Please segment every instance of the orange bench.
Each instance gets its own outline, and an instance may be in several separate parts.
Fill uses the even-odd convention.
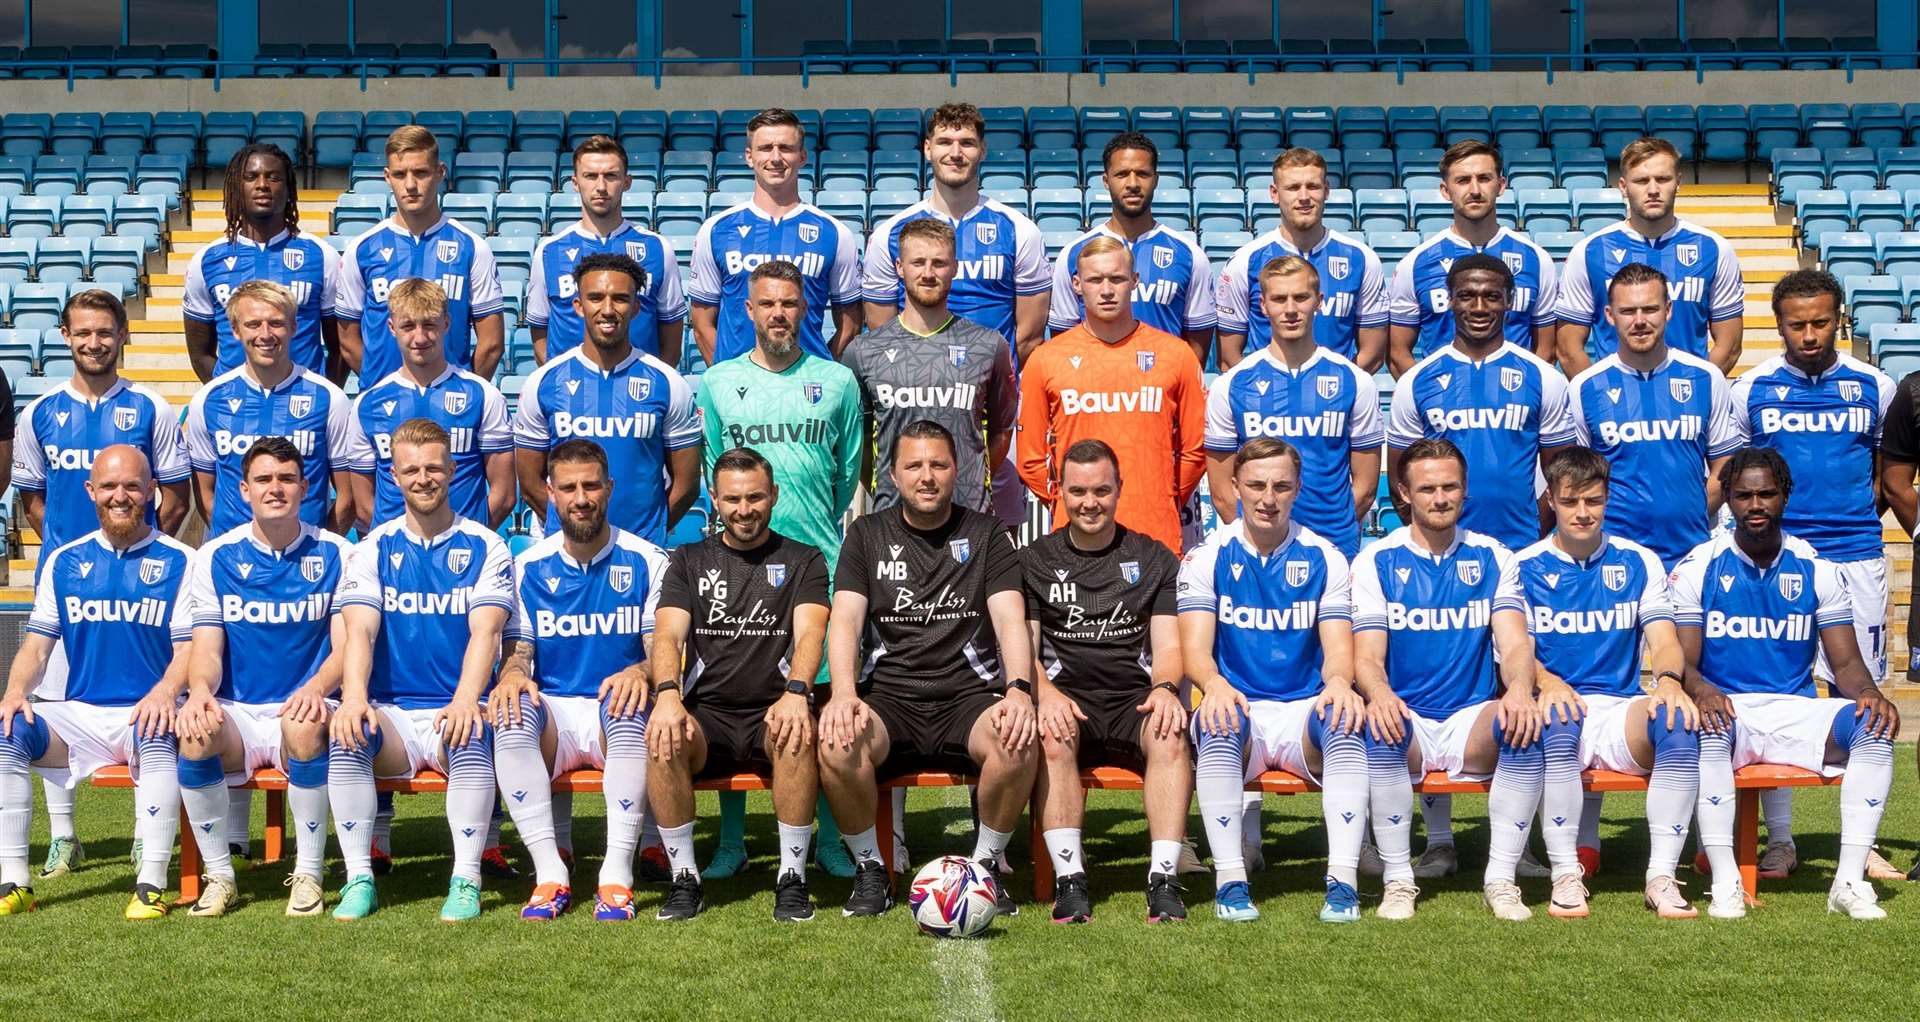
[[[1743,886],[1750,900],[1756,895],[1758,850],[1759,794],[1764,789],[1837,785],[1841,779],[1793,767],[1757,763],[1734,772],[1737,792],[1734,847]],[[1051,901],[1053,877],[1051,858],[1045,846],[1036,804],[1033,809],[1031,854],[1034,865],[1033,897],[1036,902]],[[1101,767],[1082,772],[1082,782],[1087,789],[1138,790],[1144,786],[1142,776],[1124,768]],[[1304,794],[1320,790],[1317,785],[1290,773],[1269,770],[1247,785],[1247,790],[1273,794]],[[1584,788],[1592,792],[1645,791],[1648,778],[1624,773],[1590,770],[1582,773]],[[1415,790],[1424,794],[1453,794],[1486,793],[1488,783],[1450,780],[1445,773],[1429,773]]]

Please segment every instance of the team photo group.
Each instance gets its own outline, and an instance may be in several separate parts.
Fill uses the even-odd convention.
[[[1874,848],[1895,771],[1882,514],[1915,529],[1920,374],[1900,384],[1847,352],[1842,285],[1821,270],[1787,272],[1770,296],[1784,351],[1738,374],[1745,295],[1732,245],[1676,214],[1680,153],[1651,137],[1617,153],[1624,218],[1581,239],[1563,264],[1498,219],[1502,154],[1484,141],[1453,144],[1436,167],[1453,219],[1388,272],[1367,244],[1322,222],[1330,190],[1323,156],[1295,147],[1273,161],[1270,194],[1282,221],[1215,267],[1193,235],[1155,221],[1156,144],[1120,133],[1101,154],[1112,215],[1050,258],[1038,226],[981,189],[987,124],[971,104],[947,104],[925,118],[926,198],[861,235],[802,199],[811,140],[793,113],[769,108],[746,125],[753,194],[700,227],[685,280],[670,240],[622,217],[628,156],[612,137],[588,137],[570,157],[581,215],[535,248],[524,315],[539,363],[511,405],[493,383],[505,352],[502,287],[485,238],[441,210],[449,154],[419,125],[394,130],[384,149],[394,213],[339,252],[301,227],[293,160],[270,143],[244,146],[225,168],[226,230],[188,265],[183,311],[199,388],[182,418],[155,390],[120,376],[129,313],[108,291],[78,290],[60,315],[74,375],[10,423],[22,517],[42,538],[30,619],[0,699],[0,915],[61,909],[56,881],[85,855],[73,828],[76,788],[106,767],[132,768],[135,881],[126,919],[165,918],[175,841],[191,841],[206,875],[186,915],[219,917],[244,904],[236,874],[258,769],[281,772],[294,851],[287,916],[370,917],[394,860],[391,782],[442,775],[453,862],[440,920],[475,919],[484,880],[516,875],[499,828],[507,820],[533,882],[520,918],[553,921],[578,903],[598,921],[694,920],[710,883],[747,866],[744,795],[720,794],[717,844],[695,855],[696,789],[705,781],[757,774],[777,817],[774,919],[813,919],[809,873],[832,875],[845,917],[887,914],[912,873],[897,777],[937,770],[971,781],[973,847],[940,862],[998,915],[1016,914],[1007,849],[1029,807],[1059,924],[1091,921],[1083,770],[1122,767],[1140,776],[1149,923],[1187,919],[1185,877],[1210,873],[1216,920],[1256,921],[1263,772],[1291,773],[1317,788],[1325,839],[1323,922],[1413,919],[1425,881],[1480,867],[1483,908],[1498,920],[1587,916],[1604,802],[1583,771],[1645,778],[1645,909],[1662,919],[1747,915],[1736,829],[1736,771],[1766,763],[1838,778],[1840,834],[1827,908],[1854,919],[1885,919],[1874,884],[1907,878]],[[573,771],[596,771],[605,806],[605,853],[591,884],[575,872]],[[1485,865],[1455,850],[1451,796],[1420,790],[1434,774],[1486,790]],[[1798,868],[1788,789],[1765,791],[1763,877]],[[29,864],[38,798],[52,819],[45,864]],[[1705,897],[1690,903],[1680,875],[1691,835]]]

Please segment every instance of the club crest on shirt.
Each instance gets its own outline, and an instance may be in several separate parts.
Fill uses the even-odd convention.
[[[765,565],[766,578],[769,585],[776,588],[782,586],[787,577],[787,566],[783,564],[770,564]]]
[[[1603,565],[1602,580],[1604,585],[1609,589],[1617,592],[1623,590],[1627,582],[1627,570],[1625,565]]]
[[[1543,574],[1542,579],[1549,589],[1557,591],[1557,584],[1561,575],[1557,572]]]
[[[1504,252],[1501,257],[1513,274],[1518,275],[1523,271],[1524,263],[1522,254],[1517,252]]]
[[[304,250],[290,247],[282,251],[282,260],[284,268],[290,271],[296,271],[304,267],[305,257]]]
[[[1778,580],[1778,587],[1781,594],[1786,600],[1795,600],[1800,596],[1803,590],[1803,575],[1796,573],[1782,573]]]
[[[625,243],[625,250],[628,257],[638,262],[644,258],[646,247],[644,242],[636,241],[629,241]]]
[[[1693,384],[1690,379],[1674,378],[1669,381],[1670,396],[1677,402],[1686,402],[1690,400],[1693,394]]]
[[[1456,562],[1456,575],[1461,583],[1470,586],[1479,584],[1482,576],[1482,565],[1477,561],[1468,560]]]
[[[609,567],[608,580],[610,589],[617,594],[627,593],[632,588],[633,572],[632,567],[627,565],[613,565]]]
[[[1285,579],[1287,584],[1292,587],[1298,587],[1303,585],[1307,582],[1311,568],[1308,563],[1304,561],[1289,560],[1285,565]]]
[[[441,262],[450,262],[458,258],[459,252],[459,243],[454,239],[436,241],[435,252],[436,258]]]
[[[467,407],[467,393],[455,391],[449,391],[443,395],[443,407],[449,415],[461,415]]]
[[[1122,579],[1130,586],[1138,583],[1141,575],[1139,561],[1126,561],[1119,564]],[[1060,573],[1064,576],[1064,572]]]
[[[948,345],[949,364],[954,367],[964,367],[968,361],[968,352],[964,345]],[[892,361],[893,349],[888,350],[889,361]]]
[[[1340,382],[1337,377],[1327,376],[1316,380],[1316,392],[1321,399],[1331,399],[1337,396],[1340,390]]]
[[[1160,269],[1170,268],[1174,260],[1174,252],[1166,247],[1153,251],[1153,264]]]
[[[143,558],[139,568],[139,578],[142,583],[149,586],[157,584],[166,576],[167,562],[158,558]]]
[[[628,378],[628,390],[630,398],[637,401],[644,401],[650,397],[652,380],[647,377],[636,376]]]
[[[997,224],[984,222],[975,224],[975,235],[978,242],[983,245],[993,245],[997,240]]]
[[[1136,362],[1141,372],[1148,372],[1152,370],[1155,363],[1156,353],[1151,351],[1136,351]]]
[[[1851,403],[1859,401],[1862,395],[1862,385],[1856,381],[1840,381],[1837,385],[1839,394],[1843,400]]]
[[[470,565],[472,553],[470,549],[464,548],[449,550],[446,559],[446,566],[449,571],[456,575],[464,574]]]
[[[138,413],[136,408],[128,407],[116,407],[114,411],[114,421],[116,428],[122,431],[130,431],[136,427],[138,419]]]
[[[294,395],[289,398],[288,410],[290,416],[297,419],[303,418],[312,412],[313,405],[313,399],[311,395]]]
[[[1675,246],[1675,255],[1681,265],[1689,267],[1696,265],[1700,257],[1700,249],[1698,243],[1683,243]]]
[[[300,569],[302,577],[309,583],[318,582],[324,574],[324,560],[321,556],[311,555],[302,557]]]
[[[1342,280],[1346,278],[1350,270],[1349,258],[1345,256],[1330,256],[1327,262],[1328,273],[1336,280]]]
[[[819,235],[819,227],[814,224],[799,224],[797,228],[797,234],[800,241],[804,244],[812,244],[818,241]]]
[[[971,553],[970,539],[962,538],[950,541],[949,546],[950,552],[956,562],[964,564],[969,560]]]
[[[815,382],[805,382],[802,386],[804,396],[809,403],[816,404],[820,403],[824,396],[824,389],[821,383]]]
[[[1503,367],[1500,372],[1500,385],[1508,392],[1517,392],[1524,382],[1524,374],[1517,368]]]

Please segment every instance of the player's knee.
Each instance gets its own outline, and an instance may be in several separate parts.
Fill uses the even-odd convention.
[[[1078,769],[1078,741],[1064,741],[1052,736],[1043,736],[1041,740],[1043,759],[1050,773],[1055,773],[1067,769]]]
[[[1647,725],[1647,734],[1654,751],[1656,763],[1663,759],[1697,760],[1700,754],[1701,746],[1699,733],[1686,727],[1672,707],[1661,707]]]
[[[16,712],[11,719],[7,734],[0,741],[0,748],[12,754],[7,756],[8,761],[16,759],[22,767],[44,756],[50,743],[50,733],[44,719],[37,717],[29,724],[24,713]]]
[[[306,759],[325,755],[328,745],[328,731],[325,723],[318,721],[296,721],[282,717],[281,730],[284,746],[289,754]]]
[[[1583,721],[1579,720],[1568,721],[1556,718],[1549,721],[1542,734],[1541,741],[1545,754],[1551,756],[1566,756],[1577,755],[1583,728]]]
[[[1145,757],[1150,764],[1157,765],[1174,766],[1188,764],[1191,759],[1191,746],[1183,734],[1169,734],[1161,735],[1143,734],[1140,744]]]

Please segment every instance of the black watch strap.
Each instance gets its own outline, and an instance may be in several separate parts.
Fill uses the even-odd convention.
[[[1025,679],[1011,679],[1007,684],[1008,689],[1021,691],[1031,697],[1033,694],[1033,686],[1031,682]]]
[[[1671,671],[1662,671],[1656,677],[1656,681],[1667,678],[1671,678],[1678,684],[1684,685],[1685,680],[1682,674]]]
[[[799,695],[812,700],[813,686],[808,682],[796,679],[788,679],[784,685],[784,691],[789,694]]]
[[[1164,689],[1177,698],[1179,695],[1179,690],[1178,686],[1171,682],[1163,681],[1153,685],[1150,691]]]
[[[676,679],[662,682],[654,686],[652,690],[653,694],[658,695],[667,690],[671,690],[677,693],[682,692],[682,685],[681,681]]]

